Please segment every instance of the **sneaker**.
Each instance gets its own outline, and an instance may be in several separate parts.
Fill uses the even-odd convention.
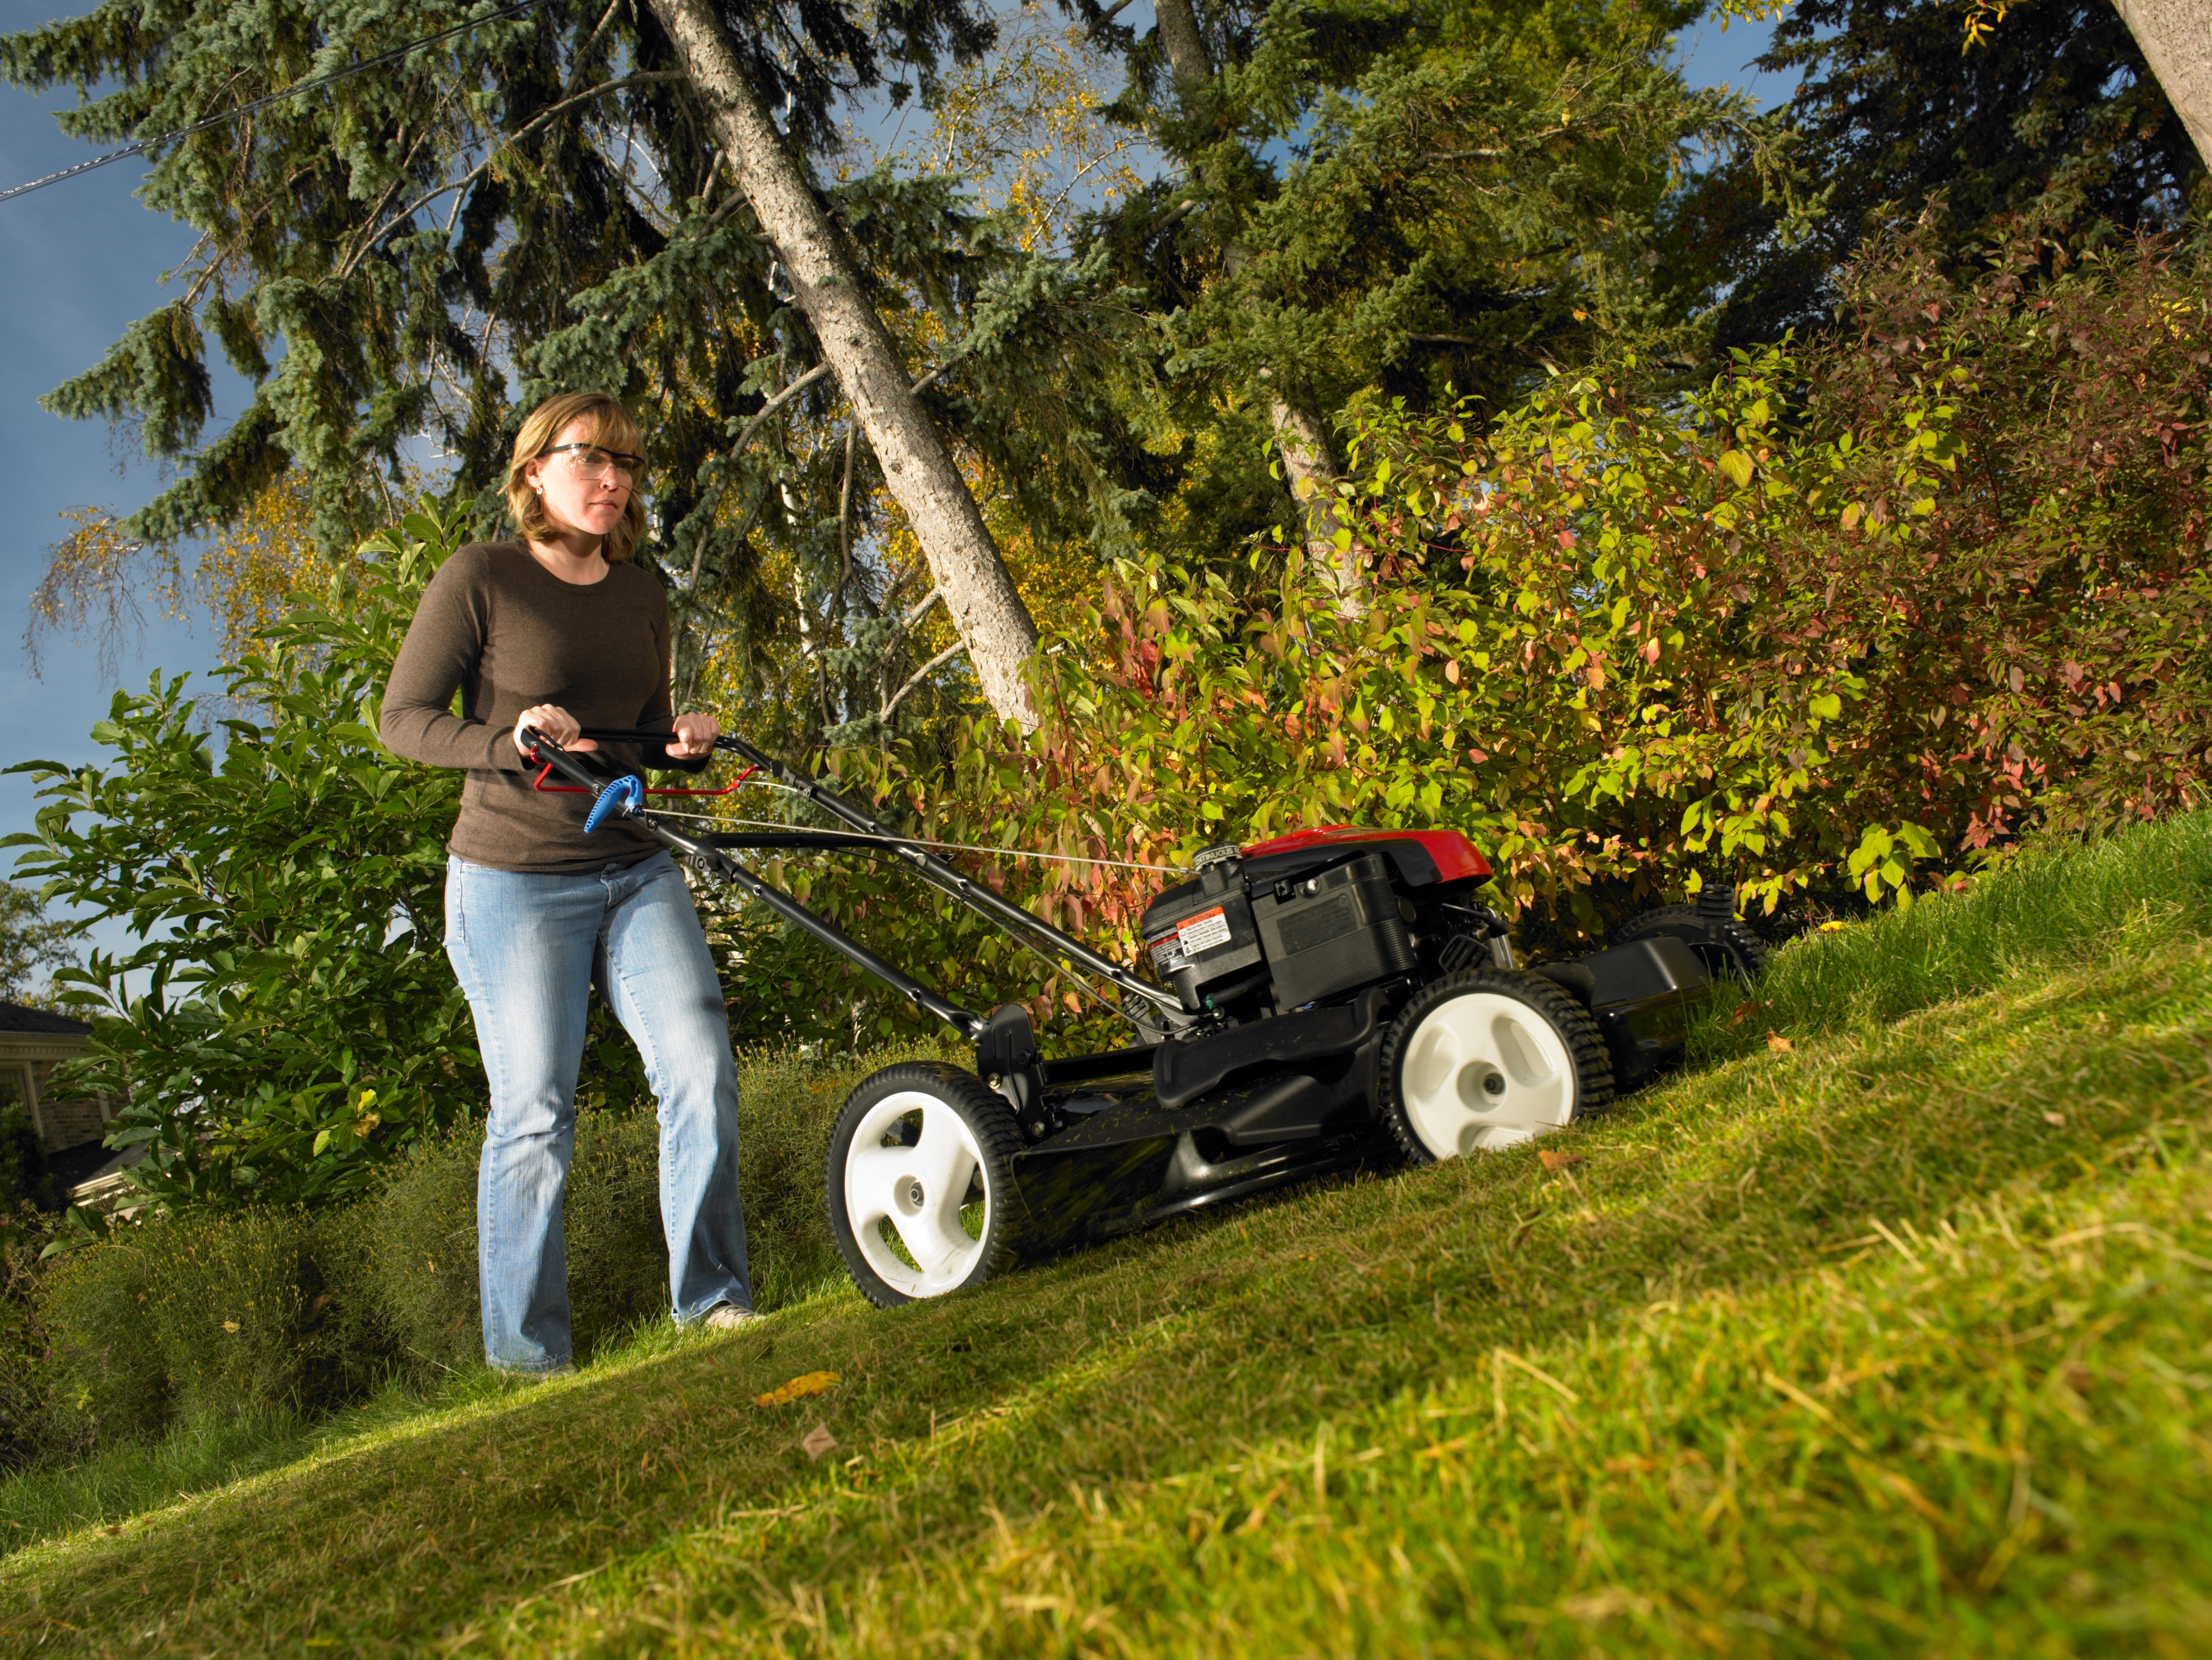
[[[738,1329],[759,1317],[753,1310],[725,1302],[717,1304],[702,1316],[699,1323],[705,1329],[712,1331],[730,1331]]]

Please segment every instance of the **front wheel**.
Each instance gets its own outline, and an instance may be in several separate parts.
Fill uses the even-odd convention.
[[[978,1286],[1012,1263],[1023,1207],[1012,1178],[1012,1159],[1022,1143],[1009,1105],[969,1072],[936,1063],[903,1063],[878,1072],[852,1091],[832,1131],[827,1159],[828,1210],[833,1239],[856,1286],[880,1308]]]
[[[1384,1042],[1378,1065],[1383,1115],[1401,1149],[1416,1163],[1428,1164],[1478,1151],[1515,1145],[1595,1112],[1613,1098],[1614,1081],[1606,1045],[1589,1012],[1566,991],[1540,975],[1487,968],[1449,975],[1426,986],[1405,1006]]]

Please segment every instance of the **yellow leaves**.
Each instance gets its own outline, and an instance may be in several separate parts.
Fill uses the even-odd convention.
[[[1752,456],[1742,450],[1729,449],[1723,451],[1719,458],[1718,465],[1724,474],[1740,488],[1749,488],[1753,476],[1753,461]]]
[[[842,1381],[840,1373],[824,1371],[808,1373],[795,1377],[776,1389],[756,1396],[756,1405],[764,1408],[780,1407],[793,1401],[824,1393]]]

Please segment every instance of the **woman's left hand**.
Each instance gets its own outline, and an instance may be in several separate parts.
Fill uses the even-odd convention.
[[[673,737],[665,745],[666,753],[672,757],[687,759],[710,754],[721,731],[718,719],[711,715],[700,714],[684,714],[676,717],[673,725]]]

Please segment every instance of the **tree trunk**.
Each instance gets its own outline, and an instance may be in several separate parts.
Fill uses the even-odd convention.
[[[1325,423],[1312,398],[1278,386],[1274,376],[1267,375],[1270,419],[1286,482],[1297,505],[1309,564],[1331,573],[1337,595],[1336,610],[1347,617],[1365,614],[1367,581],[1356,557],[1337,548],[1334,538],[1340,526],[1335,484],[1341,471]],[[1181,102],[1186,109],[1214,72],[1199,27],[1192,0],[1154,0],[1157,27]],[[1244,249],[1232,241],[1224,249],[1224,264],[1232,277],[1249,258]]]
[[[912,380],[884,326],[862,294],[835,228],[822,211],[802,170],[769,117],[709,0],[649,0],[653,10],[670,35],[765,234],[775,244],[793,291],[877,455],[890,489],[907,514],[992,710],[1000,718],[1036,725],[1024,672],[1036,648],[1036,629],[953,459],[910,388]]]
[[[2203,163],[2212,168],[2212,6],[2204,0],[2114,0],[2116,9],[2133,35],[2159,83],[2186,128]]]
[[[1335,536],[1341,525],[1336,486],[1342,471],[1326,427],[1310,397],[1291,403],[1277,395],[1270,402],[1271,419],[1286,480],[1298,505],[1309,563],[1330,574],[1336,593],[1335,610],[1346,617],[1364,616],[1367,609],[1366,577],[1356,555],[1336,546]]]

